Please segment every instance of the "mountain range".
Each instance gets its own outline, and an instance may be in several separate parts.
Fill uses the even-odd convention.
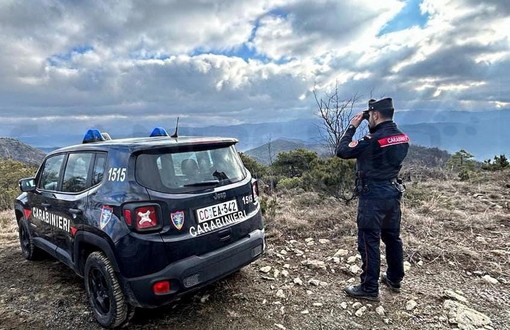
[[[457,111],[416,111],[396,112],[395,119],[400,128],[410,136],[412,144],[429,147],[435,147],[453,153],[461,149],[468,151],[478,160],[492,159],[495,155],[510,154],[510,147],[506,144],[510,139],[510,131],[505,125],[510,122],[510,111],[500,111],[467,112]],[[239,139],[238,150],[247,151],[261,146],[269,142],[281,139],[309,146],[313,149],[325,141],[321,133],[322,121],[316,117],[311,119],[302,119],[287,121],[265,123],[199,127],[188,127],[185,122],[179,129],[179,135],[218,136],[234,137]],[[74,135],[18,136],[14,138],[45,151],[49,151],[61,146],[80,143],[84,133]],[[126,131],[125,128],[112,127],[108,132],[113,138],[149,135],[153,127],[138,126]],[[171,135],[175,127],[165,127]]]

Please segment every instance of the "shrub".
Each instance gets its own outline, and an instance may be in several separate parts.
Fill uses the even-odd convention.
[[[297,177],[293,177],[295,178],[284,178],[280,180],[279,181],[276,187],[279,191],[281,189],[285,190],[293,189],[297,188],[302,187],[302,179]]]
[[[308,150],[302,149],[292,150],[294,151],[284,152],[280,152],[277,156],[276,161],[272,164],[272,168],[275,174],[285,176],[291,178],[297,177],[301,177],[305,172],[309,171],[311,167],[311,163],[318,158],[316,153]]]
[[[310,166],[311,167],[310,171],[304,173],[303,178],[303,188],[307,190],[311,190],[324,193],[328,195],[341,198],[344,197],[351,192],[354,185],[355,175],[355,162],[351,160],[343,160],[334,156],[333,158],[318,158],[313,161]]]
[[[24,163],[12,160],[0,160],[0,210],[11,209],[14,204],[14,200],[20,193],[18,185],[19,179],[35,175],[37,168],[31,165],[28,165]]]

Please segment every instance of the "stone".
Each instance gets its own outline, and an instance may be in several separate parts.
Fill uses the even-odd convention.
[[[306,238],[305,241],[306,243],[313,242],[314,239],[310,237],[308,238]]]
[[[495,284],[494,285],[499,283],[499,281],[498,280],[494,278],[489,275],[484,275],[482,278],[482,279],[491,284]]]
[[[309,314],[309,310],[306,309],[300,312],[302,314]]]
[[[276,294],[276,297],[284,299],[282,298],[285,298],[285,295],[282,289],[279,289]]]
[[[202,296],[200,300],[201,303],[203,303],[207,302],[210,296],[211,295],[207,294],[203,296]]]
[[[351,284],[355,282],[357,280],[354,278],[349,278],[351,279],[347,280],[347,283]]]
[[[352,304],[352,308],[355,309],[359,308],[363,305],[362,304],[361,302],[356,302]]]
[[[283,268],[288,269],[290,268],[290,264],[285,264],[284,263]]]
[[[358,309],[355,313],[355,314],[357,317],[361,317],[367,309],[367,307],[363,306],[362,307]]]
[[[278,278],[280,273],[279,270],[275,269],[274,268],[273,276],[276,280]]]
[[[281,255],[287,255],[287,251],[284,249],[283,248],[280,252]]]
[[[317,302],[312,304],[314,305],[312,306],[317,307],[321,307],[324,305],[321,303]]]
[[[409,262],[405,261],[404,264],[404,271],[407,272],[411,269],[411,264]]]
[[[352,263],[356,262],[356,258],[357,260],[356,256],[349,256],[347,260],[348,265],[349,264],[353,264]]]
[[[385,311],[383,306],[378,306],[375,310],[378,315],[383,316],[385,315]]]
[[[273,324],[279,329],[284,330],[286,330],[286,327],[281,324],[275,324],[277,323]]]
[[[264,273],[266,274],[270,272],[272,268],[271,266],[265,266],[260,268],[260,272]]]
[[[447,298],[450,298],[463,303],[468,303],[468,300],[463,296],[451,290],[446,290],[445,289],[444,294]]]
[[[417,302],[413,300],[409,300],[406,304],[406,309],[407,311],[411,311],[416,308],[417,304]]]
[[[478,329],[484,327],[490,326],[492,322],[490,318],[484,314],[472,309],[461,303],[453,300],[445,300],[443,306],[448,312],[448,319],[451,324],[456,324],[459,329]]]
[[[294,283],[300,286],[304,285],[303,284],[302,280],[298,277],[294,279],[293,282]]]
[[[316,279],[310,279],[308,282],[308,284],[315,286],[319,286],[320,285],[320,281]]]
[[[285,269],[281,271],[281,275],[284,277],[288,277],[289,276],[289,272]]]
[[[340,257],[347,256],[349,252],[348,250],[343,249],[339,249],[334,255],[334,257]]]
[[[332,257],[331,259],[333,263],[338,264],[340,263],[340,258],[338,257]]]
[[[345,310],[345,308],[346,310],[348,306],[347,302],[342,302],[340,305],[341,308]]]
[[[355,275],[359,272],[361,272],[361,268],[359,266],[355,265],[351,265],[349,268],[349,272],[350,272],[354,275]]]
[[[326,264],[323,262],[325,261],[307,259],[307,260],[302,261],[301,264],[306,266],[312,269],[322,269],[326,270]]]
[[[329,244],[330,242],[330,240],[328,239],[319,239],[319,243],[322,244]]]

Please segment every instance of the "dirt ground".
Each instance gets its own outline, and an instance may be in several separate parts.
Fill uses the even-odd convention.
[[[408,269],[401,294],[392,293],[385,286],[380,288],[381,301],[377,303],[356,300],[346,297],[341,290],[346,286],[359,280],[355,265],[361,266],[356,249],[355,202],[349,205],[311,193],[291,192],[275,197],[275,210],[266,217],[268,249],[262,258],[234,275],[166,307],[152,310],[138,310],[129,325],[129,329],[425,329],[447,329],[461,327],[445,308],[446,290],[450,290],[465,298],[464,304],[491,319],[484,329],[510,329],[510,176],[508,172],[468,182],[452,181],[428,181],[409,184],[403,204],[402,235]],[[0,329],[100,329],[89,309],[83,282],[75,273],[50,257],[34,262],[23,260],[18,242],[17,229],[11,211],[0,212]],[[488,283],[487,275],[496,282]]]

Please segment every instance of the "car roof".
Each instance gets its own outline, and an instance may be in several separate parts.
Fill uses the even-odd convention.
[[[229,146],[237,143],[239,141],[235,138],[219,137],[180,136],[175,138],[167,136],[158,136],[154,137],[127,138],[119,139],[113,139],[95,142],[84,143],[61,148],[53,151],[51,154],[63,152],[91,150],[100,151],[106,151],[112,149],[120,150],[122,149],[126,149],[132,152],[148,149],[154,149],[166,147],[176,147],[200,145],[221,146]]]

